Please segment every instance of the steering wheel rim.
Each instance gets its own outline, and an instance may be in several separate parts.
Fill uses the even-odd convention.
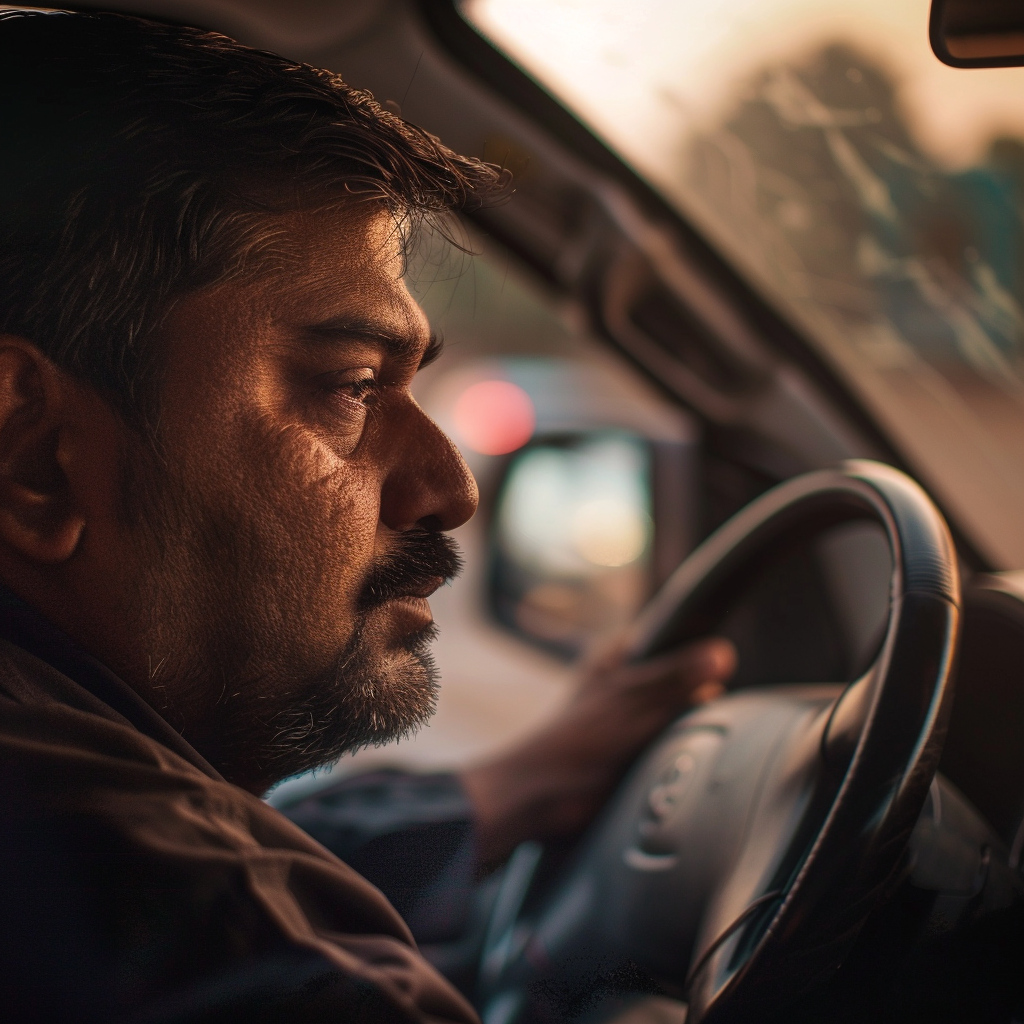
[[[761,1019],[831,973],[900,869],[906,845],[938,766],[952,694],[951,675],[958,635],[960,592],[955,548],[942,517],[922,489],[906,475],[879,463],[852,460],[839,468],[808,474],[783,483],[747,506],[703,543],[679,568],[634,623],[627,648],[632,659],[640,661],[714,629],[737,589],[783,549],[832,526],[864,519],[880,523],[888,540],[893,565],[889,621],[873,666],[841,692],[780,689],[751,697],[717,701],[718,715],[731,710],[737,738],[775,701],[780,724],[776,751],[764,761],[742,828],[747,836],[722,878],[711,874],[713,891],[702,907],[687,969],[670,983],[689,1000],[689,1021],[716,1024]],[[577,948],[596,948],[587,933],[602,931],[602,914],[615,916],[615,892],[629,886],[621,863],[646,871],[674,870],[679,851],[650,855],[635,844],[623,848],[621,832],[646,828],[638,818],[668,783],[655,755],[664,749],[678,763],[679,737],[702,735],[710,752],[716,704],[685,717],[649,747],[588,836],[561,889],[583,892],[589,876],[592,908],[577,894]],[[510,927],[521,929],[515,952],[489,979],[490,1003],[505,1009],[484,1019],[516,1020],[529,1000],[513,999],[558,965],[549,921],[560,914],[564,933],[565,906],[556,905]],[[758,828],[786,845],[761,850]]]

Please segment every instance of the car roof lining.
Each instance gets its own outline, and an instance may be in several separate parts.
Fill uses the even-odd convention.
[[[127,3],[115,1],[108,3],[73,2],[61,5],[61,9],[79,11],[97,10],[114,11],[178,23],[195,25],[227,34],[250,45],[281,52],[298,59],[325,48],[342,46],[359,35],[391,5],[391,0],[131,0]]]

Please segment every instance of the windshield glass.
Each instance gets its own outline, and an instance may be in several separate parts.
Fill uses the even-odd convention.
[[[629,0],[466,0],[463,13],[482,33],[552,92],[675,204],[811,337],[978,548],[998,568],[1024,568],[1024,68],[960,71],[940,65],[927,44],[928,0]]]

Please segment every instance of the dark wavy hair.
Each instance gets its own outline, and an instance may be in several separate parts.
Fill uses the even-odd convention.
[[[130,424],[145,427],[153,410],[160,359],[149,339],[173,300],[183,293],[251,272],[268,253],[268,216],[342,202],[377,202],[404,224],[493,203],[507,193],[507,180],[496,167],[453,153],[433,136],[381,108],[368,93],[351,88],[332,73],[249,48],[218,34],[110,13],[0,12],[0,331],[27,337],[61,367],[100,390]]]

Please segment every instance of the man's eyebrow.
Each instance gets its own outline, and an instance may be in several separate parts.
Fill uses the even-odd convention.
[[[422,345],[419,336],[389,329],[376,322],[340,317],[302,326],[301,333],[311,341],[329,344],[336,344],[348,341],[361,341],[382,347],[392,358],[407,358]],[[438,335],[432,333],[429,337],[419,364],[421,368],[434,361],[441,353],[443,341]]]

